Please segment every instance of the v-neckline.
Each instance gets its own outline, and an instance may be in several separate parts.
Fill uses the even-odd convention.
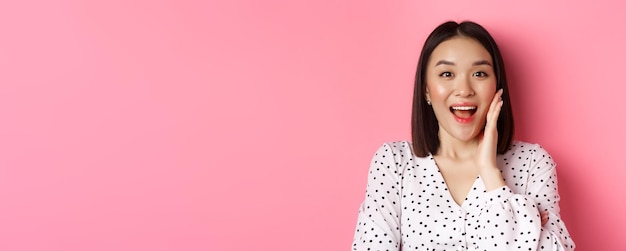
[[[461,204],[459,204],[455,201],[453,196],[452,195],[448,186],[448,184],[443,176],[439,167],[432,154],[430,154],[430,160],[433,164],[435,171],[437,174],[438,179],[445,185],[445,192],[444,192],[453,205],[464,210],[468,209],[467,208],[466,203],[468,203],[469,197],[472,192],[472,191],[477,190],[477,186],[479,181],[481,180],[480,175],[477,176],[474,180],[471,187],[470,187]]]

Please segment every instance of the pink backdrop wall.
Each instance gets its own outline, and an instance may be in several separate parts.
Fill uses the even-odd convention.
[[[501,45],[511,78],[519,139],[540,143],[557,159],[562,199],[562,214],[580,250],[618,250],[626,245],[622,234],[626,219],[624,112],[621,108],[626,91],[625,68],[624,4],[596,1],[435,1],[217,1],[1,1],[0,7],[0,250],[348,250],[356,221],[357,206],[363,200],[368,164],[376,148],[385,141],[408,139],[412,82],[419,49],[429,31],[444,20],[475,20],[489,29]]]

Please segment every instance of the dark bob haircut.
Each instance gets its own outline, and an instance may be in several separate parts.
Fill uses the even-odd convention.
[[[426,86],[426,71],[427,65],[432,53],[439,44],[450,39],[458,36],[471,38],[479,42],[491,55],[494,66],[494,70],[496,77],[496,90],[503,89],[502,98],[504,102],[497,123],[498,138],[497,147],[497,154],[504,154],[510,147],[513,141],[514,127],[512,108],[509,96],[509,91],[503,59],[495,41],[488,31],[478,24],[468,21],[460,23],[450,21],[442,24],[433,30],[426,40],[421,52],[417,67],[415,80],[412,110],[412,134],[413,150],[415,155],[421,157],[425,157],[431,154],[436,154],[440,146],[438,121],[431,106],[427,104],[425,96]]]

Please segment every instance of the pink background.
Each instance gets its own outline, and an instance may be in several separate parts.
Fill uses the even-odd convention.
[[[419,50],[427,34],[442,21],[471,19],[484,25],[497,38],[508,65],[518,129],[517,138],[542,144],[558,162],[563,216],[580,250],[621,250],[626,244],[623,234],[626,218],[624,110],[620,104],[626,92],[625,72],[626,48],[624,4],[598,1],[394,1],[289,1],[285,0],[195,1],[46,1],[1,1],[0,7],[0,250],[349,250],[356,221],[357,208],[364,196],[368,165],[374,151],[385,141],[408,139],[412,83]]]

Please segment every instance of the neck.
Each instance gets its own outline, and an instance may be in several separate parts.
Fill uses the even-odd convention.
[[[440,146],[436,155],[442,157],[453,159],[462,159],[473,158],[475,152],[478,145],[478,138],[474,138],[467,141],[463,141],[455,138],[445,133],[440,133],[439,137],[440,141]]]

